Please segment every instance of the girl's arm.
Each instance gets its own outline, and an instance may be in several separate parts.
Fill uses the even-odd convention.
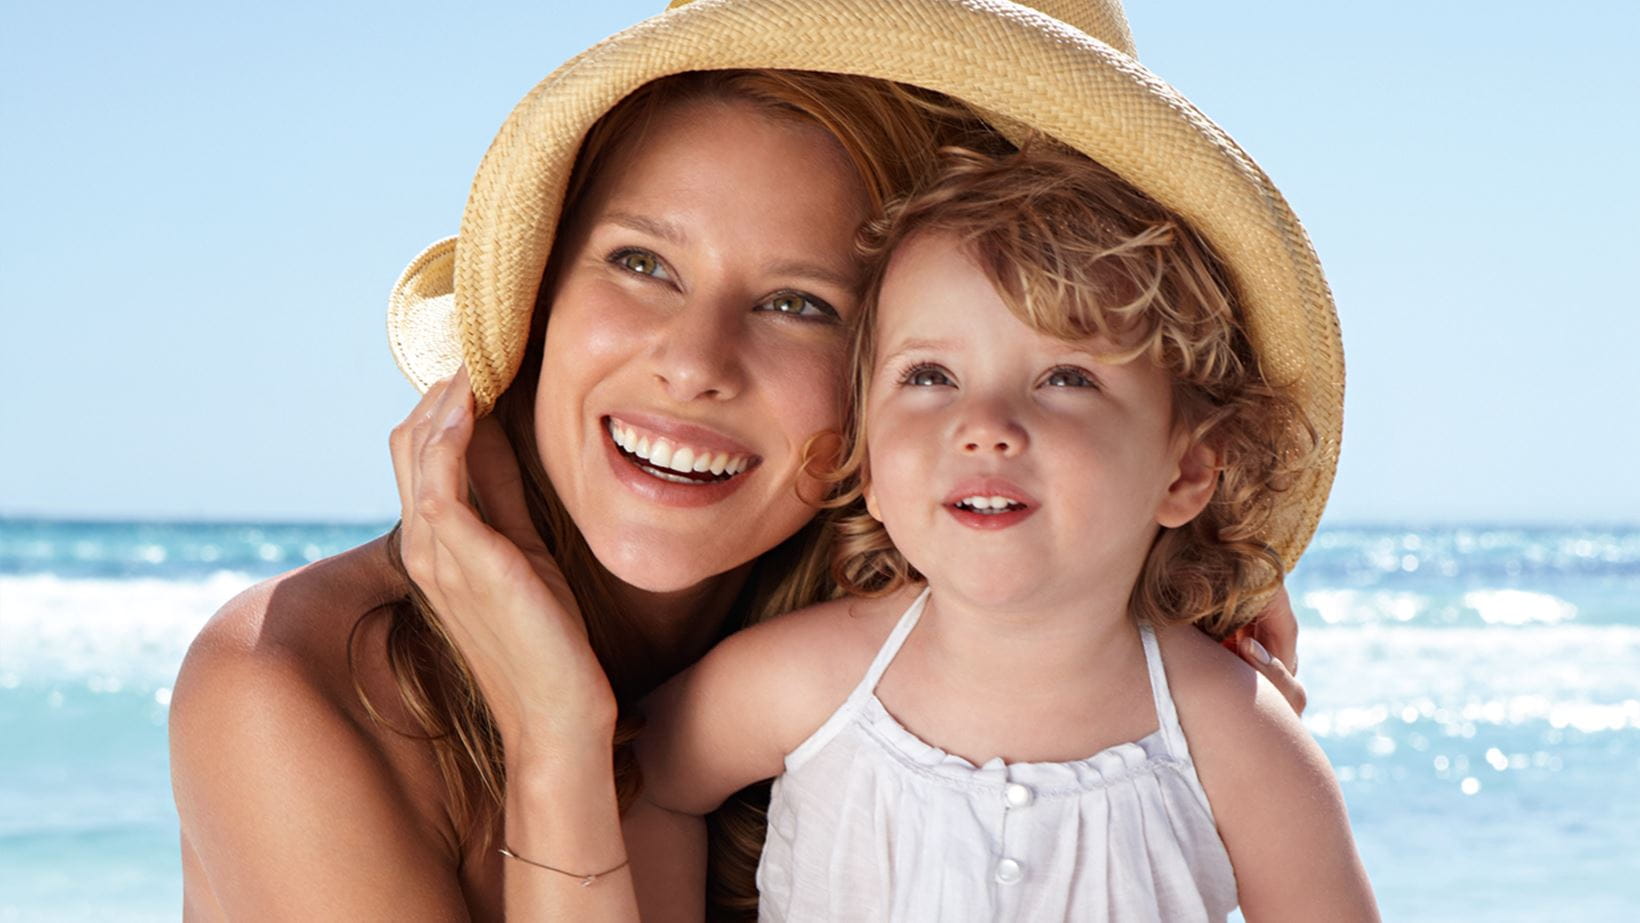
[[[1172,629],[1162,633],[1165,667],[1191,754],[1234,869],[1242,912],[1250,923],[1265,920],[1377,921],[1378,915],[1370,885],[1354,845],[1342,796],[1324,754],[1303,728],[1291,706],[1276,689],[1197,631]]]
[[[645,786],[639,804],[628,813],[626,824],[640,904],[646,923],[698,921],[704,909],[705,834],[703,817],[740,788],[781,773],[785,755],[795,749],[846,696],[851,677],[865,669],[858,652],[851,656],[847,637],[860,626],[848,617],[849,600],[811,607],[738,632],[717,645],[699,662],[658,689],[644,702],[645,728],[635,744]]]

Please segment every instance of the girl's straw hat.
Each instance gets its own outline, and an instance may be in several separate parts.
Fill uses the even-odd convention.
[[[457,237],[435,243],[413,261],[393,289],[388,321],[392,353],[406,376],[422,391],[466,361],[479,408],[487,410],[517,373],[571,167],[586,130],[622,98],[648,81],[685,71],[767,68],[837,72],[899,81],[956,96],[1006,124],[1029,125],[1085,153],[1190,222],[1227,264],[1267,378],[1291,387],[1317,427],[1323,448],[1314,467],[1282,497],[1268,542],[1291,567],[1313,533],[1333,478],[1341,429],[1344,375],[1341,338],[1331,295],[1307,235],[1275,186],[1231,138],[1169,85],[1139,64],[1119,0],[770,0],[675,0],[666,12],[618,33],[570,60],[535,87],[510,114],[478,168]]]

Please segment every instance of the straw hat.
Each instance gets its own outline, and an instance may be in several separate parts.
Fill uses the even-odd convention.
[[[1140,65],[1118,0],[794,0],[675,0],[667,11],[614,35],[570,60],[535,87],[513,110],[479,166],[457,236],[434,244],[413,260],[392,291],[387,325],[395,360],[422,391],[466,361],[480,411],[487,411],[518,370],[566,185],[581,140],[590,126],[632,90],[662,76],[697,70],[773,68],[838,72],[897,81],[947,93],[999,118],[1034,127],[1087,154],[1189,221],[1225,260],[1267,378],[1290,387],[1313,419],[1323,444],[1319,462],[1282,498],[1269,541],[1291,567],[1313,533],[1333,478],[1341,429],[1344,374],[1341,338],[1331,295],[1306,234],[1275,186],[1233,140],[1169,85]]]

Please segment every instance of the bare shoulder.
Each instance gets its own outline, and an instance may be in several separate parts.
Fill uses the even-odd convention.
[[[346,873],[348,849],[367,847],[347,840],[393,837],[383,862],[402,860],[402,868],[455,867],[454,838],[439,824],[442,802],[418,745],[371,722],[353,687],[356,679],[378,698],[392,701],[384,645],[361,626],[360,617],[392,596],[392,578],[378,541],[258,584],[227,603],[206,625],[189,649],[174,688],[170,718],[173,787],[184,839],[186,900],[191,908],[215,907],[232,916],[302,881],[317,910],[376,899]],[[407,883],[433,906],[461,906],[455,880],[426,876],[422,884]]]
[[[1243,661],[1191,626],[1170,626],[1157,631],[1169,685],[1197,774],[1208,796],[1214,818],[1235,869],[1242,906],[1247,918],[1369,920],[1377,918],[1366,874],[1355,851],[1342,796],[1327,759],[1278,690]]]

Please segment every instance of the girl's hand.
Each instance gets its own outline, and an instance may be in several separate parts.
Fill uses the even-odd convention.
[[[401,553],[407,571],[431,604],[477,682],[513,758],[525,736],[542,732],[551,740],[557,728],[574,740],[596,727],[607,749],[617,709],[609,683],[589,644],[585,625],[565,578],[534,527],[525,505],[522,479],[507,439],[493,418],[475,424],[468,376],[463,366],[453,378],[431,387],[408,417],[392,431],[390,443],[402,508]],[[485,515],[482,519],[468,501],[469,485]]]
[[[1264,675],[1286,699],[1296,713],[1302,714],[1307,704],[1306,690],[1296,678],[1298,625],[1286,589],[1282,585],[1252,624],[1238,631],[1224,642],[1226,648],[1239,655],[1256,670]]]

